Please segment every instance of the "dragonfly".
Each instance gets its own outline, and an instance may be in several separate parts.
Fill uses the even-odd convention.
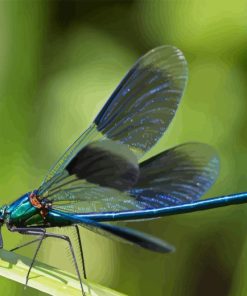
[[[117,87],[96,117],[93,122],[65,152],[51,168],[38,189],[26,193],[11,203],[0,208],[0,248],[4,248],[1,227],[5,224],[9,231],[37,237],[11,250],[13,251],[33,243],[38,243],[26,277],[26,286],[32,268],[43,241],[48,238],[54,238],[64,240],[68,243],[83,295],[85,295],[80,272],[71,240],[68,236],[49,232],[50,227],[75,227],[79,244],[84,278],[87,277],[81,240],[78,226],[84,227],[92,231],[110,238],[115,238],[155,252],[168,253],[174,250],[173,246],[162,240],[145,233],[123,226],[110,224],[105,222],[140,220],[155,218],[244,202],[245,194],[226,196],[204,200],[198,200],[214,183],[217,178],[219,170],[219,158],[215,149],[205,143],[193,142],[185,143],[166,150],[150,158],[143,160],[146,153],[156,144],[166,131],[176,112],[185,89],[188,76],[188,66],[183,53],[175,47],[169,45],[155,48],[139,58]]]

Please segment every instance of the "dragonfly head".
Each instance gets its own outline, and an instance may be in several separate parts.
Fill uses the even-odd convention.
[[[6,208],[8,207],[4,206],[0,208],[0,249],[4,248],[3,247],[3,241],[1,232],[1,228],[5,221],[6,213]]]

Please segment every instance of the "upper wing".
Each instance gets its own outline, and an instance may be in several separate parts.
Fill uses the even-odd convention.
[[[150,51],[138,60],[137,62],[125,77],[109,99],[94,121],[99,131],[111,139],[117,140],[127,145],[140,157],[149,150],[160,138],[168,126],[174,116],[185,87],[187,79],[187,64],[183,55],[177,48],[170,46],[161,46]]]
[[[128,73],[108,100],[92,124],[67,150],[64,154],[49,171],[43,182],[38,194],[43,194],[50,186],[54,181],[62,177],[67,166],[76,155],[88,144],[96,141],[113,140],[126,145],[138,158],[142,157],[159,139],[167,128],[175,113],[186,84],[187,78],[187,64],[183,55],[177,48],[170,46],[161,46],[150,51],[139,59]]]
[[[112,187],[107,187],[81,180],[77,179],[73,182],[68,182],[63,180],[54,190],[52,186],[48,192],[48,198],[52,203],[52,207],[57,210],[69,212],[81,216],[90,216],[91,218],[104,219],[105,213],[110,213],[117,218],[117,214],[123,212],[133,212],[133,218],[140,211],[160,209],[168,206],[187,203],[197,199],[208,190],[217,178],[219,167],[219,160],[216,153],[213,148],[205,144],[197,143],[188,143],[173,148],[145,161],[140,164],[139,178],[134,187],[125,192]]]

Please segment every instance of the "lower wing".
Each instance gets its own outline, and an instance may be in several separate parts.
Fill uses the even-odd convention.
[[[125,242],[136,245],[143,248],[153,251],[162,253],[166,253],[174,251],[174,247],[161,240],[157,238],[139,231],[125,227],[121,227],[102,223],[92,220],[81,217],[77,217],[73,215],[55,210],[52,210],[48,212],[50,216],[54,216],[58,219],[66,221],[66,223],[70,222],[72,224],[78,224],[88,229],[106,237],[119,240]]]
[[[72,215],[78,218],[88,218],[92,220],[102,221],[127,220],[162,216],[162,211],[170,207],[184,204],[188,204],[198,199],[210,188],[217,178],[219,166],[219,160],[216,153],[213,148],[205,144],[197,143],[187,143],[170,149],[140,164],[140,172],[138,181],[132,188],[127,191],[121,191],[116,188],[106,187],[91,183],[85,180],[72,180],[65,179],[56,187],[56,191],[51,189],[48,198],[52,204],[52,209]]]

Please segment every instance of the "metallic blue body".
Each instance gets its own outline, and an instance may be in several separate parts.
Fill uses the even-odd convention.
[[[156,218],[178,214],[182,214],[221,207],[237,204],[246,203],[247,201],[247,192],[243,192],[214,198],[187,203],[179,205],[166,207],[158,209],[120,212],[92,213],[68,213],[50,208],[47,215],[46,227],[58,226],[66,226],[79,223],[87,220],[101,221],[99,222],[108,221],[134,220]],[[34,226],[35,224],[42,225],[42,219],[37,208],[36,208],[30,203],[29,199],[30,191],[6,207],[7,220],[10,225],[21,226]],[[38,215],[39,218],[32,220],[31,218]]]
[[[78,220],[89,219],[97,221],[109,221],[132,220],[145,219],[162,217],[171,215],[180,214],[205,210],[237,204],[246,203],[247,201],[247,191],[242,193],[230,194],[230,195],[213,198],[192,202],[190,203],[173,206],[156,209],[140,211],[133,211],[119,212],[98,213],[80,214],[76,214],[66,213],[56,210],[51,210],[49,214],[53,217],[68,219],[68,221],[75,220],[80,221]]]

